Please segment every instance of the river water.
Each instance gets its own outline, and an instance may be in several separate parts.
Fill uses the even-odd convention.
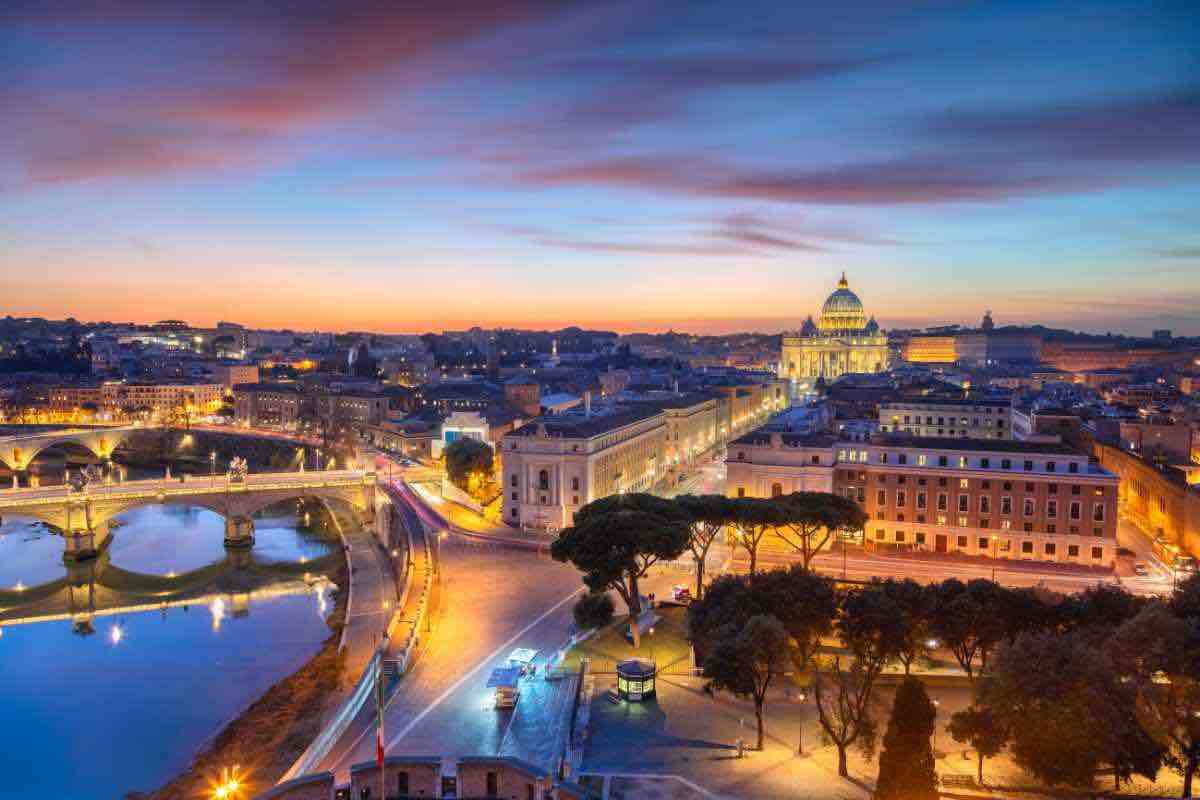
[[[80,633],[69,619],[0,626],[0,774],[5,782],[0,797],[121,798],[127,791],[151,791],[187,767],[197,750],[270,686],[302,665],[331,633],[325,619],[333,606],[328,585],[307,586],[293,576],[261,578],[268,581],[276,596],[251,599],[247,605],[219,595],[202,603],[145,612],[92,617],[91,633]],[[188,572],[224,561],[224,518],[197,507],[147,506],[122,514],[103,563],[122,571],[185,579]],[[315,506],[306,510],[287,502],[256,516],[253,558],[257,565],[305,562],[336,550],[327,513]],[[39,586],[68,576],[61,559],[63,539],[28,519],[12,518],[0,523],[0,589],[24,588],[22,596],[36,597]],[[31,601],[27,613],[32,616],[39,607]]]

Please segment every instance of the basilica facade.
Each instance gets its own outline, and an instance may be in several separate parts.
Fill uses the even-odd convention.
[[[779,376],[789,380],[793,396],[809,388],[819,377],[829,382],[846,373],[879,373],[888,369],[888,348],[886,336],[872,316],[868,321],[860,298],[850,290],[844,272],[837,289],[825,301],[818,322],[809,316],[799,331],[783,333]]]

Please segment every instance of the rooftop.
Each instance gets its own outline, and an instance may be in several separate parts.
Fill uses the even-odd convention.
[[[1004,452],[1049,455],[1070,455],[1081,456],[1085,454],[1065,444],[996,439],[977,439],[938,437],[919,437],[887,434],[874,437],[871,443],[877,445],[916,448],[981,452]]]

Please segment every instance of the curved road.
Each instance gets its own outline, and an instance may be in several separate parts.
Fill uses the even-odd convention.
[[[486,682],[492,668],[503,665],[512,648],[523,647],[539,650],[539,663],[564,643],[571,616],[572,600],[582,587],[577,570],[536,552],[450,534],[439,543],[442,568],[440,604],[426,648],[391,696],[385,714],[385,741],[387,754],[449,756],[498,753],[513,713],[492,709]],[[333,770],[340,781],[347,779],[351,765],[374,759],[374,709],[368,706],[319,768]],[[413,509],[433,531],[441,526],[440,518],[418,501]]]

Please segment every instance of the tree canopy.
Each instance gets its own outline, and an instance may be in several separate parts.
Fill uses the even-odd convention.
[[[492,473],[494,454],[492,448],[487,444],[476,439],[463,437],[456,440],[447,446],[444,453],[447,474],[453,484],[465,491],[469,490],[471,476],[488,476]]]
[[[939,796],[931,741],[937,711],[929,698],[921,681],[912,676],[907,676],[897,689],[879,760],[879,771],[875,794],[876,800],[936,800]]]
[[[637,620],[642,610],[638,582],[658,560],[677,558],[686,549],[690,531],[689,518],[671,501],[649,494],[631,493],[610,496],[589,503],[576,512],[574,525],[563,529],[551,546],[551,556],[559,561],[573,563],[583,574],[583,582],[593,593],[611,589],[619,594],[629,610],[636,647],[640,642]]]

